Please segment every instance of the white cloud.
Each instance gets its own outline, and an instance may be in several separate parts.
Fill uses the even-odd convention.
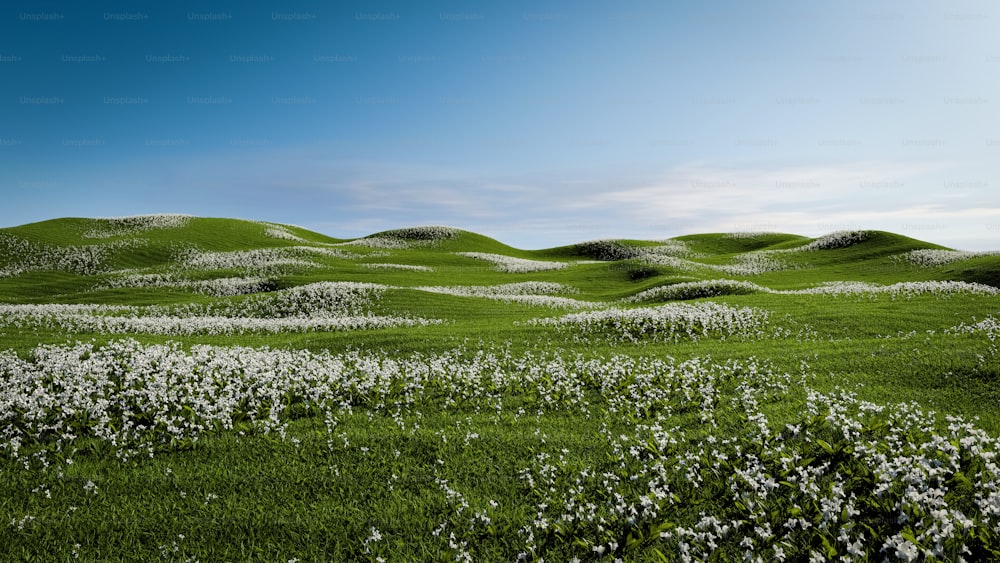
[[[192,214],[257,218],[301,224],[336,237],[356,237],[382,230],[422,224],[445,224],[479,232],[520,248],[538,248],[608,237],[657,239],[691,233],[742,230],[772,230],[816,236],[842,228],[874,228],[894,231],[942,244],[960,240],[970,249],[1000,248],[1000,201],[990,190],[980,189],[974,199],[952,196],[964,190],[945,188],[977,184],[950,182],[946,178],[987,177],[967,165],[943,162],[863,161],[832,165],[686,163],[653,170],[646,166],[585,167],[572,170],[499,171],[437,165],[357,160],[332,162],[316,151],[284,151],[272,150],[160,164],[172,185],[185,187],[171,192],[170,201]],[[127,175],[133,180],[152,176],[147,169]]]

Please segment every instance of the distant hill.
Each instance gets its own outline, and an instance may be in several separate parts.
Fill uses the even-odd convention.
[[[877,283],[935,280],[957,280],[1000,286],[1000,256],[993,253],[962,253],[931,243],[883,231],[843,231],[816,238],[783,233],[720,233],[687,235],[664,240],[599,240],[540,250],[521,250],[477,233],[444,226],[405,227],[354,239],[334,238],[299,227],[269,222],[173,215],[148,215],[105,219],[65,218],[0,229],[0,297],[17,300],[50,299],[54,296],[66,301],[118,300],[127,289],[144,288],[152,302],[212,280],[254,277],[258,282],[243,284],[258,291],[326,280],[383,281],[399,285],[497,283],[535,279],[565,283],[590,290],[590,299],[622,298],[655,287],[699,280],[742,280],[777,289],[807,287],[830,281],[863,281]]]

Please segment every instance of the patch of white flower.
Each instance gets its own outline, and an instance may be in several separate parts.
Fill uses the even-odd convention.
[[[0,270],[0,277],[12,277],[28,271],[54,271],[69,272],[84,275],[92,275],[105,271],[107,262],[116,251],[139,248],[148,245],[147,241],[140,239],[128,239],[88,245],[52,245],[37,243],[13,235],[5,234],[0,236],[0,250],[5,255],[6,263]]]
[[[371,283],[353,282],[319,282],[294,287],[264,295],[253,296],[238,305],[237,315],[263,317],[329,318],[347,314],[357,315],[362,313],[375,303],[389,286]]]
[[[98,225],[83,233],[84,238],[108,238],[133,234],[138,232],[159,229],[171,229],[184,227],[193,216],[182,214],[151,214],[149,215],[141,215],[105,218],[97,218]]]
[[[811,242],[794,250],[805,251],[835,249],[843,248],[855,245],[863,242],[868,239],[873,235],[873,231],[861,230],[842,230],[833,232],[818,238]]]
[[[370,248],[390,250],[403,249],[410,248],[411,245],[405,240],[378,236],[370,236],[341,243],[337,243],[337,246],[360,246]]]
[[[695,257],[698,255],[693,252],[685,241],[670,239],[666,239],[653,246],[642,246],[638,247],[642,256],[647,256],[651,255],[658,256]]]
[[[485,286],[428,286],[415,288],[425,291],[439,293],[446,293],[452,295],[475,297],[506,296],[537,295],[554,295],[579,293],[579,291],[574,287],[554,282],[531,281]]]
[[[252,294],[270,291],[275,285],[268,279],[257,277],[227,277],[215,279],[191,281],[190,286],[194,291],[218,297]]]
[[[982,333],[986,335],[991,341],[995,341],[1000,335],[1000,321],[991,315],[980,321],[974,322],[970,324],[962,323],[944,331],[949,334],[975,334]]]
[[[583,242],[573,246],[576,251],[601,261],[614,261],[630,259],[639,259],[649,256],[663,256],[690,257],[694,255],[688,246],[684,241],[669,239],[661,241],[655,246],[640,246],[628,244],[618,240],[605,239]]]
[[[487,286],[423,286],[411,288],[420,291],[464,297],[481,298],[486,298],[504,302],[544,306],[558,308],[588,308],[603,307],[602,303],[589,302],[558,296],[563,294],[579,292],[576,288],[562,284],[551,282],[528,281],[506,284]]]
[[[270,291],[273,287],[273,282],[265,278],[255,277],[230,277],[206,280],[193,280],[182,278],[174,273],[128,273],[114,276],[94,289],[99,290],[126,288],[167,288],[191,291],[219,297],[249,294]]]
[[[763,336],[768,323],[769,312],[749,307],[736,307],[714,302],[671,303],[655,307],[622,309],[614,308],[603,310],[568,314],[561,317],[531,320],[529,324],[567,328],[584,335],[607,336],[633,342],[642,340],[665,341],[674,341],[712,336],[724,338],[733,336],[747,338]]]
[[[593,240],[574,245],[574,249],[578,252],[600,261],[614,261],[628,259],[637,257],[639,254],[637,247],[631,245],[627,245],[617,240]]]
[[[528,273],[542,271],[561,269],[569,266],[571,264],[565,262],[543,261],[517,258],[504,255],[478,252],[459,252],[458,255],[481,260],[492,262],[498,271],[508,273]]]
[[[642,257],[642,261],[647,264],[655,266],[663,266],[686,272],[705,272],[719,269],[717,265],[705,264],[691,260],[672,256],[662,255],[647,255]]]
[[[816,286],[802,289],[778,290],[747,281],[727,279],[708,280],[685,282],[655,287],[636,294],[623,300],[630,303],[638,303],[662,300],[679,300],[705,298],[726,295],[738,295],[754,293],[765,293],[779,295],[827,295],[831,296],[858,295],[872,297],[887,295],[893,299],[930,295],[945,297],[958,294],[995,295],[1000,294],[1000,289],[984,284],[956,281],[900,282],[888,285],[882,285],[858,281],[837,281],[825,282]]]
[[[338,244],[348,246],[362,246],[372,248],[392,250],[434,245],[440,241],[457,237],[462,231],[454,227],[440,226],[421,226],[388,231]]]
[[[430,272],[434,271],[432,267],[418,265],[387,263],[363,263],[361,266],[374,269],[392,269],[413,271],[426,272]]]
[[[272,272],[283,269],[317,268],[319,264],[304,257],[305,252],[296,249],[310,247],[293,247],[289,248],[264,248],[240,251],[218,252],[191,250],[182,258],[182,267],[203,270],[245,270],[255,272]],[[329,250],[316,248],[315,251]]]
[[[251,333],[268,333],[357,330],[440,324],[441,320],[406,316],[376,315],[367,310],[387,286],[349,282],[320,282],[265,294],[254,294],[238,302],[139,307],[129,306],[32,304],[0,305],[0,325],[19,329],[38,328],[68,333],[149,334],[181,336],[198,335],[235,335]]]
[[[879,406],[842,391],[825,394],[805,388],[806,406],[783,426],[770,422],[759,405],[776,398],[785,398],[805,384],[754,360],[715,366],[697,360],[669,368],[668,376],[657,378],[659,386],[671,390],[642,405],[653,412],[701,411],[703,431],[668,425],[666,416],[637,423],[634,432],[607,434],[610,451],[608,464],[580,469],[557,455],[540,451],[521,474],[524,484],[539,495],[533,521],[521,529],[527,539],[525,554],[543,555],[546,543],[569,534],[582,540],[575,551],[583,560],[593,553],[617,555],[618,540],[627,534],[683,561],[726,559],[737,553],[746,561],[780,560],[978,560],[989,556],[1000,521],[1000,441],[959,417],[939,417],[912,404]],[[717,433],[722,415],[738,417],[742,427]],[[719,391],[733,384],[739,391],[727,397]],[[643,388],[648,382],[645,372],[636,382]],[[627,409],[630,417],[651,411]]]
[[[316,255],[329,257],[346,260],[354,260],[366,257],[374,257],[383,256],[379,253],[370,253],[363,255],[344,251],[339,249],[329,248],[321,246],[295,246],[286,248],[288,252],[302,256]]]
[[[780,233],[765,231],[737,231],[735,232],[725,233],[723,236],[724,239],[753,239],[776,235]]]
[[[755,293],[770,290],[751,282],[728,279],[714,279],[701,281],[684,282],[663,286],[655,287],[638,293],[622,300],[631,303],[638,303],[662,300],[685,300],[719,296],[724,295],[738,295]]]
[[[448,239],[452,239],[458,236],[462,231],[454,227],[435,225],[430,226],[422,226],[398,229],[384,232],[377,235],[382,237],[415,241],[432,241]]]
[[[266,236],[273,238],[298,242],[309,242],[303,238],[293,233],[284,226],[276,224],[267,224],[265,231]]]
[[[185,317],[190,318],[201,317],[257,318],[261,319],[282,318],[326,318],[369,315],[372,308],[390,286],[380,284],[356,282],[317,282],[276,291],[249,296],[239,300],[229,300],[204,304],[191,303],[178,305],[135,308],[136,314]]]
[[[713,265],[713,268],[731,275],[739,275],[748,276],[759,275],[764,273],[785,270],[789,268],[788,264],[773,258],[773,253],[766,251],[753,251],[736,255],[733,259],[734,263],[729,265]]]
[[[918,249],[892,257],[896,260],[904,260],[913,264],[924,267],[936,267],[984,256],[995,256],[1000,255],[1000,251],[968,251],[933,249]]]
[[[956,281],[940,281],[900,282],[889,285],[879,285],[866,282],[854,281],[827,282],[815,287],[796,290],[767,290],[771,293],[784,294],[862,295],[875,295],[884,294],[894,298],[900,297],[909,298],[928,294],[942,296],[961,294],[995,295],[1000,293],[1000,289],[984,284]]]
[[[826,235],[800,247],[785,249],[765,249],[738,254],[733,259],[734,263],[726,265],[708,264],[685,259],[680,255],[657,255],[650,252],[639,257],[648,264],[668,267],[687,272],[715,271],[733,275],[752,276],[797,267],[774,258],[778,255],[848,247],[864,241],[872,236],[873,231],[838,231]],[[728,233],[727,238],[737,238],[738,233]],[[758,233],[754,236],[761,236],[768,233]]]
[[[774,251],[763,250],[744,253],[735,256],[733,264],[724,265],[703,263],[674,256],[649,254],[644,255],[640,258],[646,263],[655,266],[663,266],[686,272],[696,273],[703,272],[719,272],[731,275],[753,276],[769,272],[789,269],[789,265],[770,257]]]
[[[116,316],[72,314],[56,316],[27,316],[20,319],[19,326],[31,326],[28,321],[37,321],[34,326],[71,333],[128,334],[147,334],[172,336],[223,335],[230,336],[257,333],[285,333],[327,331],[344,331],[378,329],[403,326],[424,326],[442,323],[438,320],[410,317],[380,316],[372,315],[325,317],[296,317],[268,319],[249,317],[217,317],[209,316],[187,317],[157,316]],[[4,312],[0,308],[0,319],[6,321]]]
[[[803,246],[787,249],[766,249],[737,254],[733,259],[733,264],[723,265],[702,263],[684,259],[677,255],[658,256],[646,254],[640,258],[652,265],[667,266],[681,271],[694,272],[713,270],[731,275],[752,276],[796,267],[774,258],[778,255],[848,247],[867,240],[873,233],[869,231],[837,231],[819,238]],[[727,238],[737,238],[735,233],[728,233]]]

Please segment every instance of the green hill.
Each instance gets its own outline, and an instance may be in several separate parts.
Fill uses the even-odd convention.
[[[0,230],[0,291],[3,299],[55,299],[69,302],[85,300],[97,282],[123,276],[181,273],[188,279],[207,280],[250,274],[267,276],[277,288],[323,280],[376,281],[403,285],[488,283],[501,280],[496,270],[505,268],[533,279],[575,284],[597,299],[626,296],[643,289],[674,282],[725,278],[746,280],[779,288],[805,287],[828,281],[868,281],[886,284],[906,281],[951,280],[1000,285],[1000,261],[995,257],[971,257],[939,266],[922,264],[907,258],[912,251],[947,250],[940,246],[887,232],[867,231],[856,240],[814,239],[783,233],[698,234],[660,241],[603,240],[533,251],[517,249],[476,233],[447,227],[411,227],[375,233],[358,239],[338,239],[297,227],[264,222],[165,215],[110,219],[65,218]],[[512,264],[501,268],[496,261],[506,257]],[[113,297],[97,291],[99,300]]]
[[[0,560],[539,561],[785,560],[914,558],[995,560],[1000,548],[996,458],[1000,453],[1000,253],[965,253],[879,230],[839,232],[815,238],[779,233],[711,233],[656,240],[598,240],[539,250],[522,250],[473,232],[442,226],[404,227],[353,239],[331,237],[295,226],[244,220],[159,215],[103,219],[66,218],[0,229],[0,478]]]

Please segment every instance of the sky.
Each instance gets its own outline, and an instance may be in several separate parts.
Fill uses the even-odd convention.
[[[504,0],[220,2],[209,1],[67,2],[4,0],[0,19],[0,227],[62,217],[106,217],[160,212],[292,223],[342,239],[405,226],[440,224],[471,230],[521,248],[543,248],[602,238],[661,239],[695,232],[774,231],[816,236],[842,229],[881,229],[964,250],[1000,249],[1000,15],[996,2],[960,0],[669,1],[665,0]]]

